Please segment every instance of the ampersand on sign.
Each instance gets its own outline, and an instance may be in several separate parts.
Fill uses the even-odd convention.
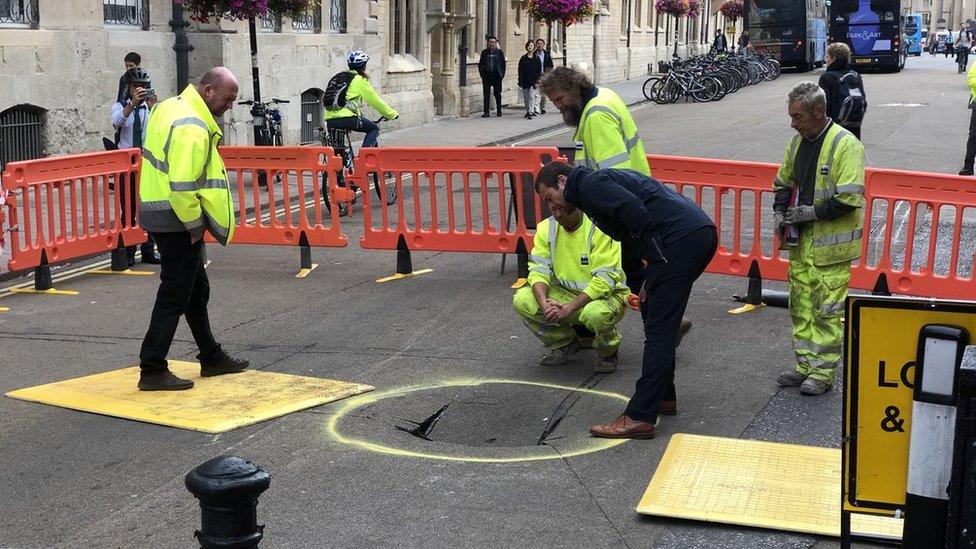
[[[904,432],[903,425],[906,420],[898,419],[900,412],[897,406],[887,406],[884,413],[886,418],[881,421],[881,428],[886,432]]]

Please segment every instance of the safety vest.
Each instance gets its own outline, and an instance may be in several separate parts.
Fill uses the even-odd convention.
[[[636,125],[625,104],[615,92],[608,88],[598,88],[598,94],[585,104],[581,120],[573,139],[582,149],[577,151],[575,159],[576,165],[583,165],[593,170],[614,168],[619,169],[632,169],[650,177],[650,170],[646,157],[645,150]]]
[[[970,92],[970,108],[974,108],[976,101],[976,64],[974,64],[967,73],[967,84],[969,88]]]
[[[815,181],[814,207],[832,197],[842,203],[855,207],[853,211],[834,220],[813,221],[804,229],[813,231],[812,237],[813,261],[816,266],[830,265],[859,258],[861,249],[863,208],[865,187],[864,182],[863,147],[858,139],[838,124],[832,123],[826,132],[817,163],[819,167]],[[798,184],[794,178],[794,166],[795,158],[802,136],[796,135],[789,144],[786,154],[774,181],[774,190],[795,189]]]
[[[631,293],[624,282],[625,276],[621,266],[621,250],[620,245],[598,229],[587,216],[583,215],[580,226],[574,232],[569,232],[559,224],[553,216],[540,222],[537,227],[532,253],[529,258],[529,275],[527,279],[530,286],[538,281],[549,285],[555,283],[575,294],[586,293],[593,301],[615,294],[625,299]]]
[[[190,85],[179,96],[168,99],[156,105],[149,118],[146,138],[142,153],[141,177],[139,187],[140,205],[139,220],[141,227],[150,232],[176,232],[187,231],[196,237],[207,229],[221,245],[231,242],[235,225],[233,206],[223,162],[217,149],[222,134],[213,116],[194,86]]]
[[[357,73],[350,82],[346,92],[346,103],[343,108],[332,111],[325,109],[323,119],[327,121],[333,119],[355,117],[359,116],[364,106],[368,104],[384,118],[391,120],[398,118],[398,112],[383,101],[377,93],[368,79]]]

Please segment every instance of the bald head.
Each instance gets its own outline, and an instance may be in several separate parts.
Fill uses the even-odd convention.
[[[205,73],[196,86],[197,91],[201,96],[212,114],[216,117],[220,117],[228,110],[233,107],[234,102],[237,98],[239,85],[236,77],[228,68],[220,66],[212,68]]]

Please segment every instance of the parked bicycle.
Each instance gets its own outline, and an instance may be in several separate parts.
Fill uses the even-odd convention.
[[[322,145],[330,147],[342,158],[345,169],[351,174],[354,170],[356,154],[350,136],[352,130],[346,129],[320,127],[318,131]],[[384,176],[384,184],[379,184],[377,175],[374,171],[370,176],[377,198],[389,205],[395,204],[398,197],[395,175],[388,171]],[[331,206],[328,193],[328,171],[322,174],[321,185],[321,192],[327,208],[331,212]],[[346,187],[345,175],[341,170],[337,176],[337,186]],[[348,214],[348,204],[344,202],[339,202],[339,215],[344,216]],[[378,124],[388,119],[382,117],[374,121]]]
[[[698,102],[721,100],[727,93],[733,93],[744,86],[774,80],[780,76],[780,64],[773,58],[762,55],[738,56],[719,53],[710,53],[683,61],[676,57],[669,63],[663,61],[659,63],[659,71],[664,77],[653,76],[644,81],[643,92],[646,98],[659,104],[674,103],[682,96],[689,97]]]
[[[255,138],[255,146],[283,146],[282,125],[282,116],[276,105],[288,103],[291,101],[273,98],[269,101],[256,103],[252,100],[239,101],[238,104],[251,106],[252,123],[259,128]],[[260,169],[258,173],[258,184],[262,187],[267,185],[267,173]],[[283,175],[278,171],[275,175],[275,182],[280,183]]]

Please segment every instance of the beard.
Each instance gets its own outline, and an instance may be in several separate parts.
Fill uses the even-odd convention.
[[[583,111],[582,105],[579,103],[574,103],[574,104],[566,106],[561,112],[564,122],[571,127],[577,127],[582,119]]]

